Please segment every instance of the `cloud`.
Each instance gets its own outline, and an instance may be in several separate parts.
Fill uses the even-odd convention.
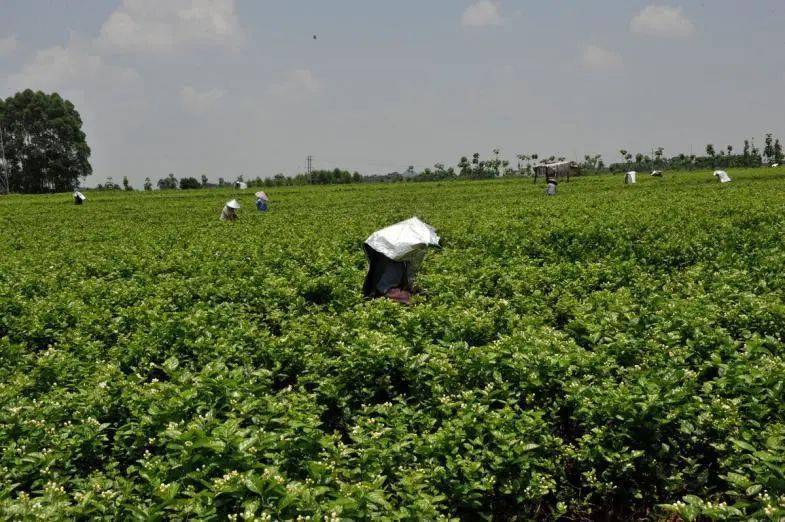
[[[596,45],[587,45],[584,47],[582,60],[584,65],[587,69],[600,71],[601,70],[611,70],[623,67],[623,62],[621,56],[615,52]]]
[[[0,56],[8,56],[14,53],[18,47],[18,41],[16,35],[11,35],[0,39]]]
[[[646,7],[631,20],[630,27],[631,31],[638,34],[658,37],[678,39],[685,39],[691,36],[695,31],[695,27],[691,21],[682,13],[682,8],[656,5],[650,5]]]
[[[479,0],[465,9],[462,18],[462,25],[465,27],[476,27],[495,26],[502,25],[503,21],[499,11],[498,4],[491,0]]]
[[[236,13],[234,0],[123,0],[121,5],[110,15],[100,30],[99,43],[108,50],[124,52],[172,52],[194,47],[213,46],[228,48],[237,48],[244,42],[245,36]]]
[[[7,86],[12,90],[22,90],[28,88],[36,90],[54,91],[59,90],[75,92],[101,92],[108,88],[114,89],[121,88],[129,90],[140,89],[141,79],[138,73],[133,69],[111,65],[105,62],[101,56],[93,52],[90,47],[70,41],[66,46],[55,46],[36,52],[32,60],[23,66],[22,70],[7,79]]]
[[[183,107],[187,112],[194,114],[202,114],[210,110],[225,94],[225,90],[216,89],[203,91],[199,91],[191,86],[184,86],[180,93],[180,100]]]
[[[4,83],[0,80],[0,90],[15,92],[26,89],[39,90],[49,93],[56,92],[74,104],[82,119],[89,142],[95,153],[93,159],[105,157],[108,143],[118,142],[118,147],[134,137],[128,135],[128,130],[138,125],[147,108],[143,82],[136,70],[109,64],[100,55],[96,54],[91,44],[86,44],[72,40],[64,46],[55,46],[38,51],[18,72],[9,76]]]
[[[271,86],[270,92],[277,96],[298,98],[318,94],[322,89],[322,84],[313,74],[309,69],[297,69],[289,72],[282,81]]]

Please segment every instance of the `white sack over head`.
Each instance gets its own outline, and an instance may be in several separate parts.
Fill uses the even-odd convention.
[[[365,242],[369,247],[395,261],[403,261],[420,257],[429,246],[438,246],[440,239],[434,228],[415,217],[406,220],[377,231],[370,235]]]
[[[74,197],[84,201],[85,200],[87,199],[85,195],[78,191],[75,191],[74,193]]]
[[[241,208],[241,206],[239,202],[235,199],[232,200],[226,203],[226,205],[228,208],[237,209]]]
[[[714,171],[714,176],[717,177],[720,182],[720,183],[724,183],[731,182],[731,179],[727,173],[727,172],[721,170],[718,170]]]

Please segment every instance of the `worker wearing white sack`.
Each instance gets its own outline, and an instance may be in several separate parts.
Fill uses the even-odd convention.
[[[73,195],[75,205],[82,205],[86,199],[87,199],[85,195],[78,191],[75,191]]]
[[[551,178],[547,180],[547,185],[545,190],[545,194],[548,196],[554,196],[556,195],[557,185],[557,181],[555,178]]]
[[[637,175],[636,171],[630,171],[625,174],[625,181],[624,179],[625,184],[636,184],[636,175]]]
[[[662,171],[658,170],[654,170],[651,172],[651,176],[654,177],[661,177],[663,176]]]
[[[732,181],[727,172],[720,170],[716,170],[713,175],[717,178],[720,183],[727,183]]]
[[[232,200],[226,203],[221,213],[220,218],[223,221],[235,221],[239,218],[236,211],[240,208],[240,203],[236,199],[232,199]]]
[[[439,246],[439,237],[433,228],[417,218],[413,217],[375,232],[368,237],[363,246],[369,262],[369,269],[364,282],[363,292],[366,297],[385,297],[407,305],[411,296],[414,277],[430,246]]]

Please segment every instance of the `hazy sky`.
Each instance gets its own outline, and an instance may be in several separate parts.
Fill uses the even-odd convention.
[[[517,153],[563,154],[570,158],[601,152],[607,160],[617,160],[619,148],[645,152],[662,145],[667,153],[702,151],[706,142],[739,147],[743,138],[770,131],[785,137],[785,3],[781,0],[709,0],[659,4],[633,0],[560,1],[482,0],[311,0],[0,0],[0,97],[24,88],[56,90],[73,101],[84,118],[95,172],[86,185],[127,175],[137,187],[147,175],[154,180],[167,175],[234,179],[303,171],[307,154],[314,155],[314,167],[342,167],[368,174],[457,162],[460,155],[487,154],[496,146],[511,161]]]

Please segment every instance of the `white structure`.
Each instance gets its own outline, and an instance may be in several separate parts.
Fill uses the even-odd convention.
[[[732,181],[730,177],[728,176],[727,172],[720,170],[716,170],[713,175],[718,179],[720,183],[725,183],[730,182]]]
[[[637,175],[636,171],[630,171],[625,174],[625,184],[636,184],[636,175]]]

